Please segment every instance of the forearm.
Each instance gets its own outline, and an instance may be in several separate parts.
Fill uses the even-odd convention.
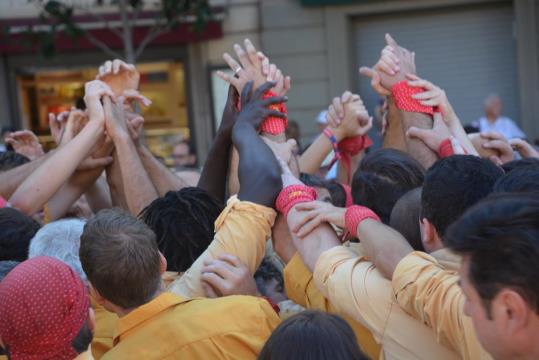
[[[462,126],[460,120],[456,116],[449,122],[449,128],[454,137],[456,138],[469,155],[479,156],[479,155]]]
[[[125,134],[114,139],[115,146],[117,150],[120,166],[124,191],[126,195],[126,200],[129,210],[133,215],[137,216],[144,207],[158,197],[158,194],[146,171],[138,154],[135,146],[130,138]]]
[[[32,172],[33,172],[40,166],[49,158],[53,155],[55,151],[49,151],[46,155],[39,158],[35,160],[25,164],[4,172],[0,172],[0,196],[6,199],[10,198],[22,182],[29,177]]]
[[[390,227],[383,224],[378,221],[371,219],[365,219],[357,226],[357,238],[361,240],[366,255],[376,266],[387,279],[391,279],[395,269],[400,261],[407,255],[413,251],[412,247],[408,243],[402,236],[402,235]]]
[[[146,146],[141,146],[138,151],[141,160],[144,168],[145,169],[159,196],[164,196],[169,191],[177,191],[187,186],[184,181],[173,173],[157,159],[153,155]]]
[[[334,230],[326,223],[319,226],[305,237],[301,239],[297,238],[294,234],[291,234],[295,246],[309,270],[313,272],[317,261],[322,253],[336,246],[340,246],[340,242]],[[288,214],[287,220],[289,228],[293,228],[298,225],[300,221],[300,216],[294,207]]]
[[[110,191],[105,178],[102,176],[102,170],[101,173],[98,177],[86,190],[85,194],[89,205],[93,212],[96,213],[101,210],[111,208],[112,206]]]
[[[320,169],[321,165],[325,159],[332,150],[332,145],[330,141],[324,134],[320,134],[317,138],[305,151],[301,156],[299,160],[300,170],[302,173],[313,174],[317,173]]]
[[[281,174],[280,166],[271,150],[258,135],[254,128],[250,125],[246,124],[236,124],[234,132],[234,142],[236,146],[240,157],[238,173],[241,185],[238,198],[243,201],[248,201],[269,207],[273,207],[276,198],[282,187]]]
[[[9,200],[12,206],[27,214],[31,214],[39,210],[60,188],[73,173],[97,141],[103,130],[103,125],[95,121],[90,121],[76,137],[67,144],[59,149],[54,155],[49,158],[26,179],[17,189]]]
[[[230,132],[219,131],[216,136],[210,150],[203,168],[201,176],[197,186],[205,190],[211,194],[221,202],[225,202],[225,191],[226,181],[229,165],[229,154],[232,144]]]
[[[115,207],[119,207],[125,210],[129,210],[128,209],[125,193],[123,188],[122,175],[119,162],[118,155],[116,149],[112,152],[113,161],[106,169],[106,175],[107,183],[109,187],[111,196],[112,206]]]

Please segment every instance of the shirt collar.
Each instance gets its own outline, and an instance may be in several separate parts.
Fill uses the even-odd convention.
[[[165,310],[178,304],[190,301],[192,299],[186,299],[172,293],[164,292],[149,302],[137,308],[125,316],[120,318],[115,331],[113,343],[116,345],[124,334],[136,327],[140,324],[153,317]]]

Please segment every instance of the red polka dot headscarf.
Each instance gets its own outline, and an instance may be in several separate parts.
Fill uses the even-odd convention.
[[[21,263],[10,272],[0,284],[0,337],[4,345],[9,351],[11,359],[16,360],[72,359],[78,355],[70,343],[77,335],[88,316],[89,303],[87,289],[77,274],[67,265],[56,259],[48,257],[36,257]]]

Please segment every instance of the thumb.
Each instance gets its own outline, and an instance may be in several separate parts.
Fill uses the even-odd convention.
[[[293,149],[297,147],[297,143],[295,139],[288,139],[286,142],[287,149],[291,152]]]
[[[415,127],[410,127],[406,133],[407,137],[411,138],[415,138],[424,141],[428,138],[429,132],[431,130],[425,129],[423,129]]]
[[[399,46],[395,40],[392,37],[389,33],[386,33],[385,36],[385,38],[387,45],[393,46],[395,49]]]
[[[434,112],[433,117],[433,128],[437,125],[442,124],[446,124],[443,121],[443,117],[441,112]]]
[[[375,73],[374,69],[368,67],[362,66],[364,67],[360,67],[359,72],[362,75],[371,78],[373,78]]]

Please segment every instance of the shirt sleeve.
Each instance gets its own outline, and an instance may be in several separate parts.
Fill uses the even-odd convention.
[[[215,222],[216,233],[212,242],[206,250],[181,277],[170,285],[168,291],[187,298],[200,297],[206,297],[200,281],[201,270],[204,265],[204,261],[208,259],[214,259],[226,253],[236,256],[246,265],[253,274],[259,266],[264,256],[266,242],[270,235],[277,213],[271,208],[256,204],[251,202],[241,201],[235,196],[230,198],[226,207]]]
[[[458,274],[453,271],[446,270],[431,256],[421,252],[413,252],[401,260],[393,273],[392,286],[398,303],[407,313],[426,324],[433,329],[439,342],[455,350],[464,359],[490,359],[488,355],[479,344],[470,318],[464,315],[464,308],[465,298],[458,284]]]
[[[371,331],[377,341],[380,342],[385,330],[390,313],[392,294],[391,284],[379,272],[370,261],[365,258],[361,252],[357,253],[344,246],[338,246],[322,253],[316,264],[313,275],[316,286],[322,294],[337,310],[342,312],[364,325]]]

